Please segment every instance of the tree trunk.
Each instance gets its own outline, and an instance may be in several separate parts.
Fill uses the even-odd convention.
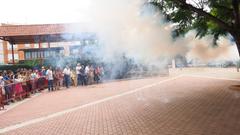
[[[240,56],[240,36],[236,36],[235,38],[235,42],[238,50],[239,58]],[[240,63],[240,59],[237,63],[237,72],[239,72]]]

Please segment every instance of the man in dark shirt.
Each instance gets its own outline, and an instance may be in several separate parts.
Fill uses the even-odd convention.
[[[3,75],[4,86],[5,92],[5,98],[7,102],[7,105],[11,96],[12,85],[11,84],[11,80],[8,74],[5,72]]]
[[[86,83],[85,78],[85,70],[83,64],[80,70],[80,83],[82,86],[85,85],[85,81]]]

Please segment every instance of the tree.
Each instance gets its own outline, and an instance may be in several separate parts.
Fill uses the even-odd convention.
[[[41,61],[36,59],[34,60],[25,60],[21,62],[23,65],[26,65],[30,67],[35,67],[40,65]]]
[[[156,6],[166,17],[166,19],[178,24],[175,33],[177,36],[185,33],[192,29],[196,29],[197,33],[196,37],[202,37],[208,34],[213,34],[215,41],[216,41],[220,35],[225,35],[230,34],[233,38],[237,46],[238,51],[240,56],[240,0],[148,0],[150,4]]]

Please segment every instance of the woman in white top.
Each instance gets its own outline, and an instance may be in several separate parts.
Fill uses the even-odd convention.
[[[46,77],[48,81],[48,89],[49,93],[51,91],[53,91],[53,72],[51,67],[49,67],[49,68],[46,72]]]

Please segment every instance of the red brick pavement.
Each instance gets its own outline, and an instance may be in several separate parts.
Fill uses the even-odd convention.
[[[222,80],[211,79],[190,77],[183,77],[178,79],[160,84],[151,88],[145,89],[138,92],[84,108],[64,115],[34,124],[11,131],[5,134],[13,135],[16,134],[28,134],[65,135],[84,134],[82,135],[120,134],[165,135],[240,135],[240,93],[229,89],[233,85],[239,84],[239,82]],[[92,91],[96,92],[98,89]]]
[[[136,80],[132,80],[108,83],[96,85],[85,87],[73,87],[70,89],[54,92],[49,93],[45,93],[24,103],[5,113],[0,115],[0,128],[2,128],[29,120],[34,119],[67,109],[101,99],[121,93],[140,87],[166,79],[168,77],[157,77],[155,78],[142,79]]]

